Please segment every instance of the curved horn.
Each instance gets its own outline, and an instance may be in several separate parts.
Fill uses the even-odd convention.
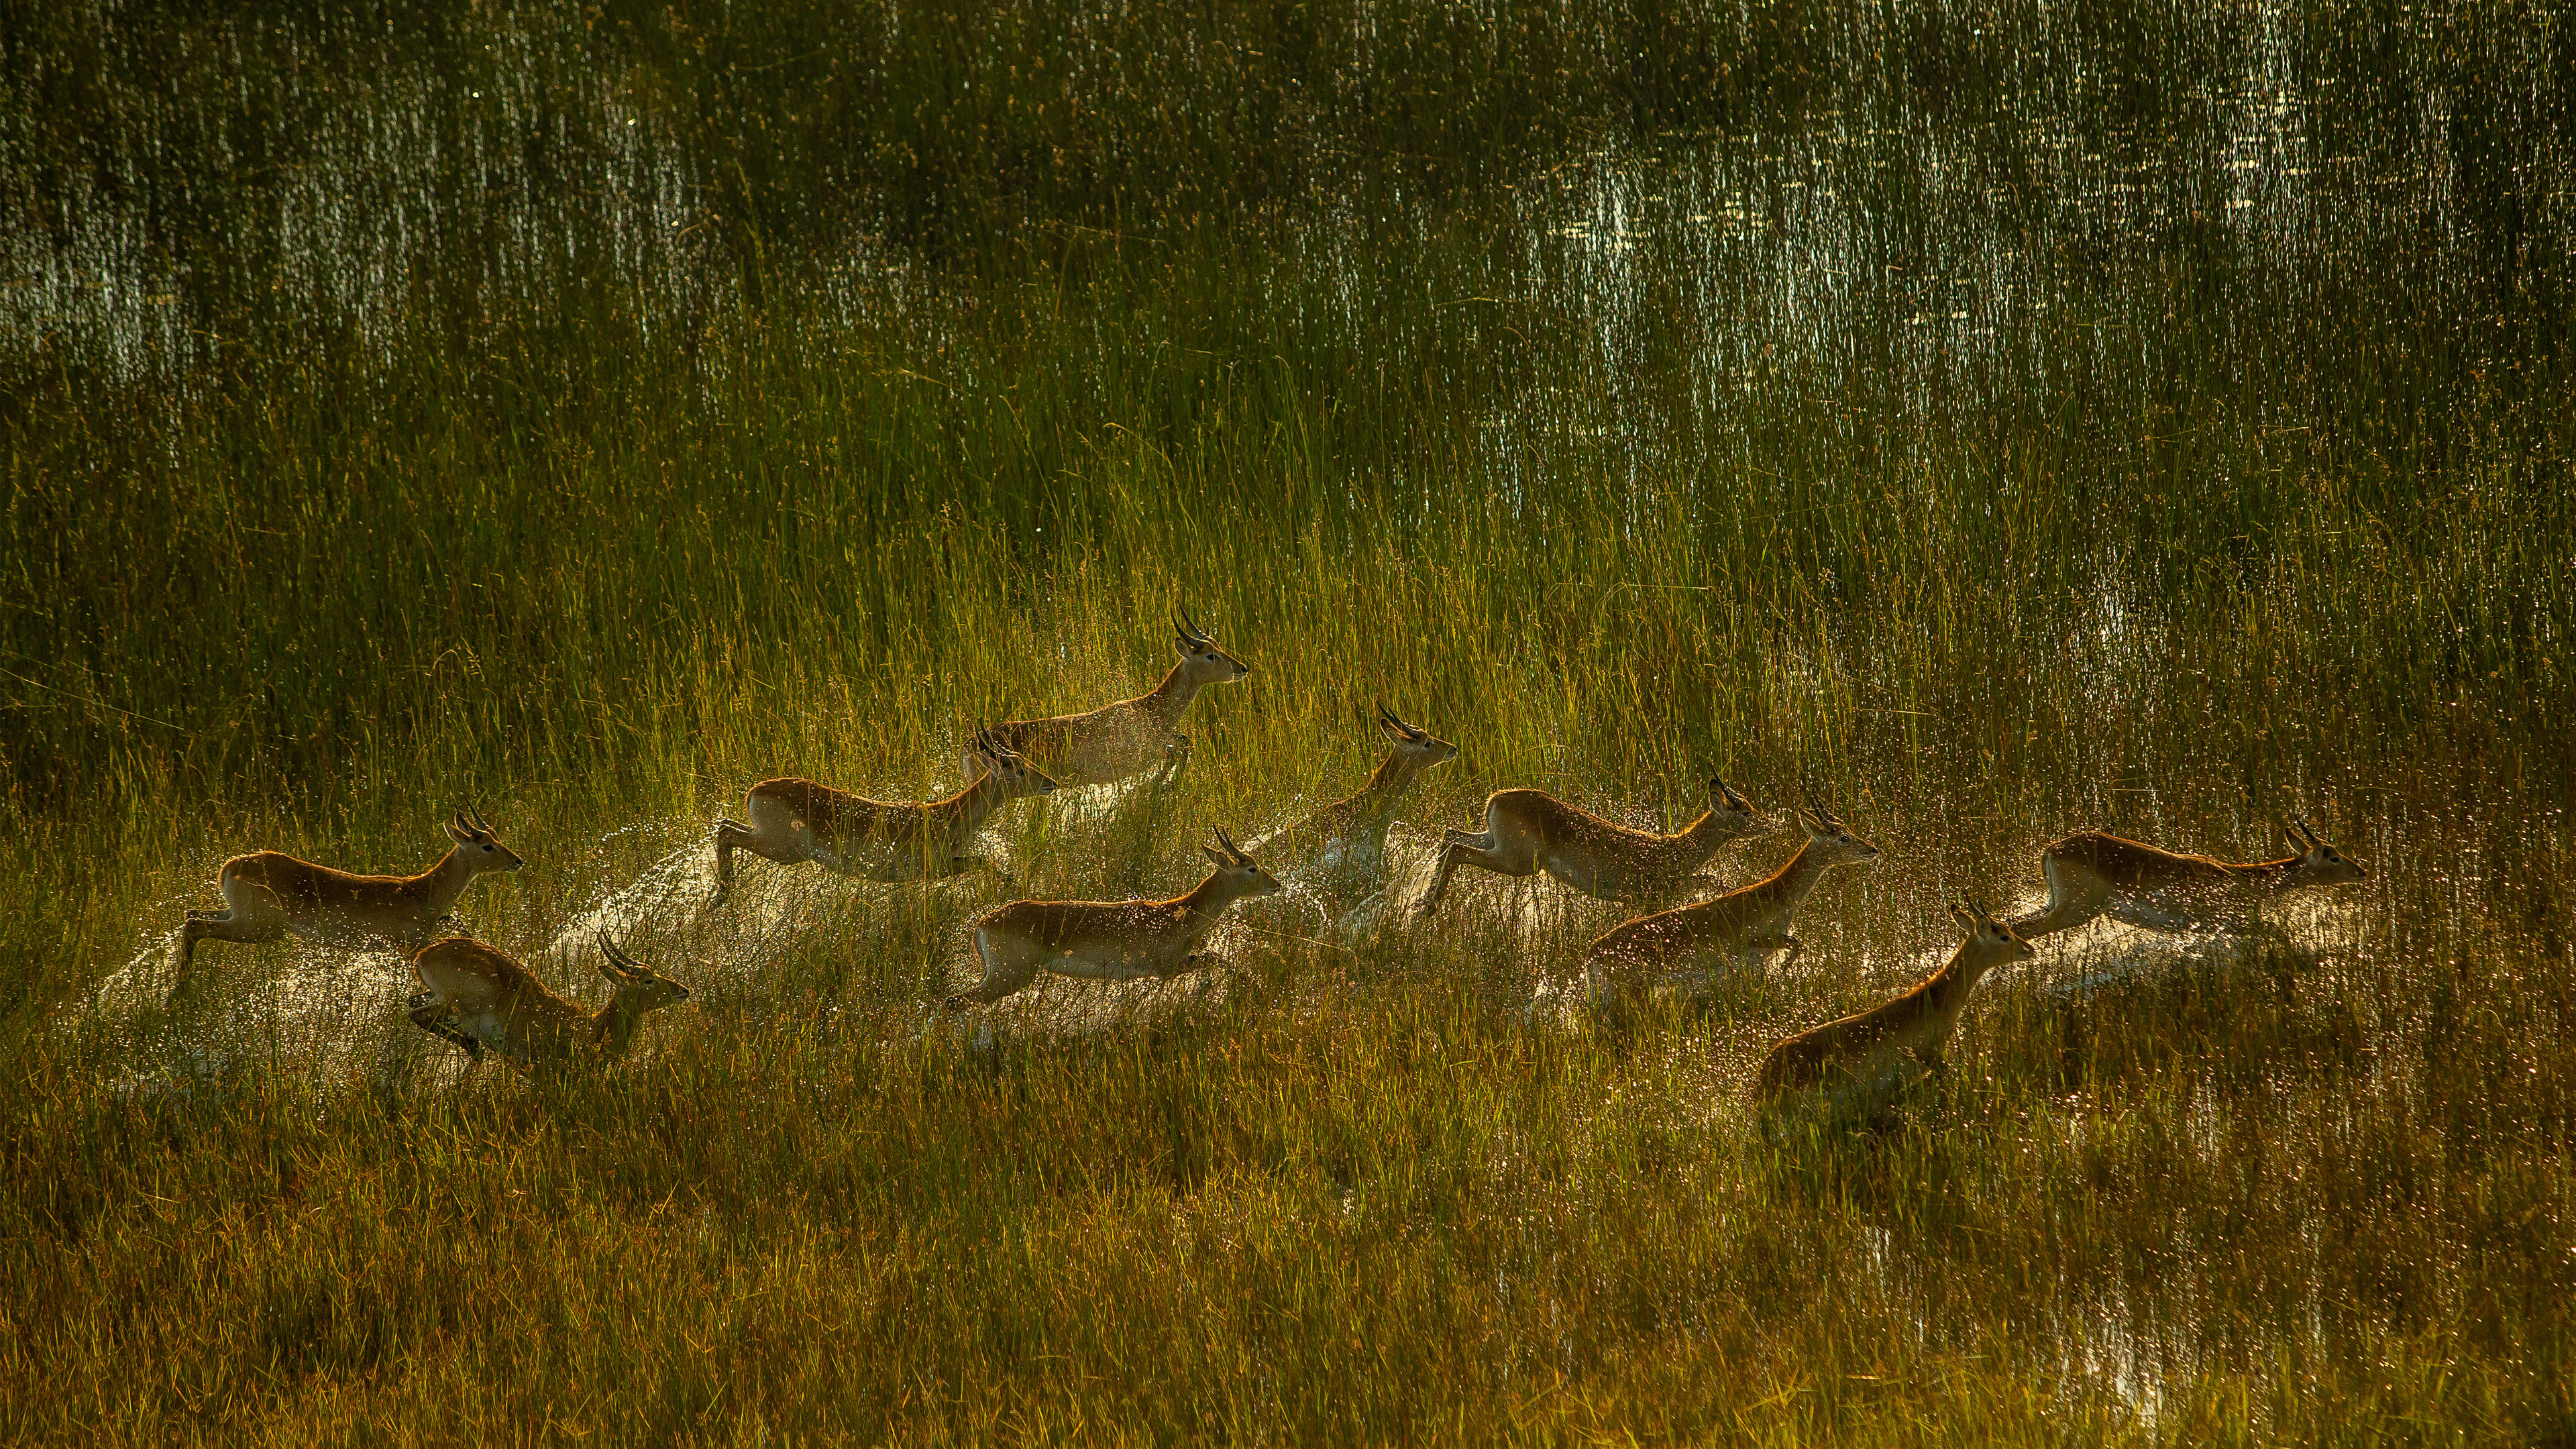
[[[2292,822],[2297,828],[2299,832],[2313,847],[2322,845],[2322,840],[2311,824],[2303,817],[2293,817]]]
[[[1841,828],[1842,823],[1820,799],[1812,775],[1802,777],[1802,787],[1810,812],[1824,825]]]
[[[1181,635],[1192,642],[1202,644],[1210,644],[1214,642],[1196,625],[1194,616],[1190,610],[1185,607],[1181,611]]]
[[[1230,837],[1223,827],[1219,826],[1214,829],[1215,836],[1221,847],[1238,862],[1248,862],[1250,858]]]
[[[612,973],[623,979],[632,979],[636,973],[650,970],[622,950],[604,926],[598,931],[596,939],[604,959],[613,969]]]

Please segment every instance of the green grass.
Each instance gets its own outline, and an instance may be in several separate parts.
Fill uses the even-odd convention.
[[[0,1435],[37,1440],[948,1439],[2547,1442],[2571,1433],[2571,867],[2568,73],[2545,18],[2514,11],[1880,9],[1409,11],[1370,31],[1336,6],[939,14],[898,10],[281,12],[266,30],[178,9],[7,22],[0,292],[0,984]],[[1407,802],[1399,865],[1498,786],[1535,783],[1640,823],[1686,817],[1711,766],[1775,808],[1810,774],[1887,857],[1818,891],[1801,964],[1571,1027],[1525,1007],[1618,912],[1463,874],[1443,919],[1344,950],[1293,913],[1255,918],[1220,980],[1114,993],[1058,982],[1038,1001],[927,1029],[989,884],[893,890],[743,862],[745,904],[701,915],[706,830],[759,777],[801,772],[895,799],[947,790],[975,720],[1086,707],[1151,683],[1182,605],[1256,670],[1193,707],[1194,761],[1170,797],[1104,826],[1015,805],[997,827],[1036,894],[1180,890],[1211,826],[1249,835],[1362,779],[1375,697],[1462,746]],[[381,954],[205,945],[201,990],[165,1003],[159,948],[228,854],[268,846],[359,869],[418,868],[467,799],[531,865],[466,897],[473,930],[595,1002],[569,941],[600,919],[697,991],[614,1070],[541,1078],[463,1065],[395,1012],[406,968]],[[2244,858],[2286,811],[2312,814],[2373,879],[2282,913],[2286,945],[2063,937],[1981,989],[1943,1081],[1865,1131],[1766,1128],[1744,1094],[1766,1045],[1918,978],[1951,942],[1947,895],[2035,892],[2040,844],[2087,826]],[[1785,853],[1761,840],[1719,859],[1741,881]]]

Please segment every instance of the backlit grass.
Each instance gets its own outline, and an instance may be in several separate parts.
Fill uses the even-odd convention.
[[[657,13],[282,17],[266,38],[185,13],[6,27],[21,106],[10,127],[0,619],[9,932],[0,939],[0,1431],[35,1440],[989,1439],[2544,1442],[2570,1430],[2570,859],[2566,70],[2548,26],[2518,12],[1593,11],[1358,21],[1337,8],[983,18]],[[946,792],[976,720],[1084,708],[1151,685],[1181,606],[1256,670],[1193,706],[1189,770],[1103,819],[1015,804],[994,831],[1035,895],[1180,891],[1212,826],[1249,838],[1365,778],[1375,698],[1463,747],[1407,798],[1383,928],[1354,942],[1294,901],[1244,918],[1215,977],[1113,992],[1062,981],[998,1010],[939,1018],[988,882],[891,889],[742,860],[742,903],[705,911],[707,829],[757,778],[797,772],[893,799]],[[1537,784],[1641,825],[1686,819],[1712,767],[1776,809],[1810,776],[1886,858],[1828,880],[1799,922],[1807,956],[1599,1023],[1531,1007],[1617,910],[1464,872],[1434,928],[1405,914],[1429,842],[1501,785]],[[571,944],[597,921],[696,990],[615,1070],[534,1078],[461,1060],[399,1019],[405,968],[380,953],[203,945],[196,990],[169,998],[163,941],[230,853],[268,846],[361,870],[425,867],[444,812],[472,799],[531,866],[465,897],[471,927],[586,1001],[605,994]],[[1919,979],[1955,941],[1943,900],[2037,893],[2037,848],[2082,827],[2246,859],[2295,811],[2370,866],[2368,884],[2285,906],[2279,943],[2076,932],[1982,986],[1940,1080],[1866,1127],[1756,1121],[1745,1092],[1767,1045]],[[1730,846],[1715,872],[1744,882],[1787,854],[1780,838]]]

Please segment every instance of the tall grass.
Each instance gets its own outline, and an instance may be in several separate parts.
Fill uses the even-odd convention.
[[[11,1437],[1208,1439],[2551,1440],[2569,1432],[2569,626],[2566,71],[2548,20],[2506,9],[1379,10],[1325,6],[962,11],[811,8],[50,13],[6,25],[9,333],[0,576],[5,759],[0,1424]],[[1776,807],[1812,774],[1887,857],[1818,893],[1804,962],[1570,1029],[1527,1006],[1615,910],[1464,877],[1444,922],[1338,944],[1297,914],[1255,917],[1214,979],[932,1020],[985,885],[892,891],[744,865],[751,908],[701,913],[703,831],[752,779],[801,772],[893,798],[946,789],[974,719],[1083,707],[1150,683],[1182,605],[1256,669],[1193,707],[1196,756],[1174,792],[1104,828],[1019,806],[998,830],[1035,894],[1178,890],[1210,825],[1246,834],[1359,781],[1376,696],[1465,747],[1408,801],[1398,864],[1497,785],[1538,783],[1640,824],[1685,816],[1710,766]],[[227,854],[264,845],[366,869],[425,864],[437,815],[476,798],[532,867],[466,898],[472,928],[580,991],[576,924],[605,916],[698,991],[618,1070],[535,1079],[462,1066],[392,1012],[404,969],[370,952],[206,946],[199,992],[164,1002],[160,943]],[[2039,842],[2090,825],[2243,857],[2297,809],[2372,867],[2369,886],[2284,913],[2285,943],[2167,943],[2098,930],[1987,986],[1940,1081],[1864,1132],[1766,1127],[1741,1095],[1764,1045],[1919,977],[1945,942],[1944,893],[2033,891]],[[1762,841],[1720,860],[1741,881],[1785,852]]]

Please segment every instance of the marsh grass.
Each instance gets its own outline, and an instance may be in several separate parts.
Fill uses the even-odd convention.
[[[280,13],[270,34],[179,11],[1,26],[22,104],[7,119],[5,764],[0,1429],[34,1439],[807,1439],[2551,1441],[2570,1429],[2569,628],[2568,77],[2556,31],[2519,11],[1877,9],[1398,15],[1374,32],[1329,7],[898,16],[893,39],[826,10],[567,12]],[[758,777],[799,772],[893,799],[946,791],[975,720],[1085,707],[1151,684],[1181,605],[1256,669],[1193,706],[1194,761],[1167,793],[997,816],[998,844],[1030,894],[1177,893],[1212,825],[1248,838],[1360,783],[1376,697],[1464,747],[1407,797],[1374,930],[1247,912],[1209,978],[1046,992],[943,1018],[988,882],[894,890],[746,860],[738,904],[706,910],[706,831]],[[1800,963],[1663,992],[1617,1021],[1533,1007],[1616,908],[1466,875],[1434,927],[1408,914],[1426,846],[1500,785],[1538,783],[1637,825],[1678,824],[1713,766],[1775,810],[1811,776],[1886,857],[1816,893]],[[194,988],[171,997],[165,940],[229,854],[263,845],[364,869],[425,866],[442,813],[475,799],[531,865],[466,897],[471,927],[594,1002],[586,939],[600,923],[699,990],[615,1070],[533,1077],[463,1064],[398,1018],[404,968],[383,954],[207,945]],[[1757,1121],[1744,1092],[1768,1044],[1917,980],[1951,946],[1947,894],[2035,895],[2040,844],[2085,826],[2246,858],[2295,810],[2370,865],[2367,885],[2279,911],[2280,939],[2180,942],[2097,925],[1981,987],[1943,1076],[1859,1117]],[[1083,126],[1053,134],[1013,68],[1075,74]],[[1742,884],[1787,854],[1776,838],[1731,846],[1713,873]]]

